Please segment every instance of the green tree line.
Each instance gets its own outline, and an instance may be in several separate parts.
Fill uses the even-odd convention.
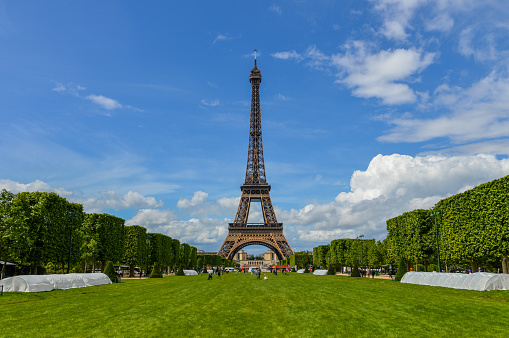
[[[372,266],[376,267],[386,264],[397,265],[407,271],[413,267],[417,271],[429,271],[439,267],[465,269],[469,268],[475,272],[480,266],[496,272],[500,269],[504,273],[509,273],[509,175],[481,185],[474,188],[441,200],[430,210],[418,209],[404,213],[386,221],[387,227],[387,237],[382,241],[354,239],[336,239],[329,244],[313,248],[313,265],[325,267],[360,266]]]
[[[147,233],[146,229],[138,225],[126,226],[124,219],[108,214],[84,213],[82,204],[72,203],[55,193],[39,192],[23,192],[15,194],[3,189],[0,193],[0,261],[13,262],[22,267],[30,268],[30,274],[40,273],[47,269],[64,271],[66,266],[72,272],[86,271],[90,268],[93,272],[98,266],[103,272],[108,261],[118,264],[130,266],[130,274],[133,275],[135,265],[145,269],[157,263],[163,270],[176,269],[181,266],[185,269],[197,267],[197,249],[169,236],[157,233]],[[0,278],[3,278],[6,264],[2,264]]]

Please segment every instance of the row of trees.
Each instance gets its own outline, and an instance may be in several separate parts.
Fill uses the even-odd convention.
[[[198,255],[197,262],[197,266],[198,268],[215,267],[221,266],[226,267],[234,267],[238,265],[234,262],[227,259],[225,259],[218,255]]]
[[[476,272],[479,266],[488,267],[495,269],[502,268],[503,273],[509,273],[509,175],[502,178],[483,184],[463,193],[451,196],[438,202],[432,210],[416,210],[408,212],[387,221],[387,239],[388,255],[393,258],[397,257],[403,259],[408,265],[421,263],[426,265],[430,261],[440,260],[446,267],[454,266],[469,267]]]
[[[354,267],[365,266],[373,266],[378,267],[388,263],[384,242],[376,241],[373,239],[358,239],[337,239],[332,241],[330,245],[321,245],[313,249],[313,266],[339,270],[343,270],[344,266]]]
[[[313,256],[309,253],[311,252],[303,251],[301,252],[297,252],[290,256],[285,259],[279,261],[278,264],[281,265],[285,265],[296,266],[298,270],[299,269],[306,268],[313,264]]]
[[[432,210],[417,209],[387,220],[387,237],[382,242],[371,239],[339,239],[332,241],[330,245],[321,245],[313,249],[313,265],[322,267],[363,266],[373,266],[377,267],[388,264],[395,265],[408,271],[412,265],[417,270],[429,271],[433,269],[440,269],[443,264],[448,271],[451,267],[462,269],[469,268],[476,272],[479,266],[495,271],[501,268],[503,273],[509,273],[509,176],[501,178],[481,185],[465,192],[439,201]]]
[[[62,271],[66,267],[75,271],[86,271],[89,265],[94,272],[98,261],[103,271],[107,261],[131,266],[131,275],[135,266],[146,268],[157,262],[163,269],[180,267],[187,268],[194,268],[198,265],[196,248],[165,235],[156,233],[147,233],[146,229],[137,225],[125,226],[125,221],[121,218],[107,214],[92,214],[84,213],[82,205],[70,202],[55,193],[39,192],[23,192],[16,194],[4,190],[0,191],[0,260],[14,262],[21,266],[29,266],[31,274],[37,274],[41,267],[61,267]],[[5,267],[4,263],[0,277],[3,278]]]

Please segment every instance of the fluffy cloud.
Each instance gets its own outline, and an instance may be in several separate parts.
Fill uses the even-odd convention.
[[[200,191],[196,191],[193,196],[191,200],[185,199],[179,199],[177,206],[178,208],[182,208],[186,209],[187,208],[194,207],[201,204],[208,198],[208,194],[204,192]]]
[[[165,204],[163,202],[152,197],[145,197],[139,193],[130,191],[122,197],[118,196],[116,192],[112,191],[103,192],[103,196],[100,198],[90,197],[92,198],[73,198],[73,200],[83,205],[86,212],[99,212],[105,209],[112,209],[116,210],[146,207],[161,207]]]
[[[157,201],[154,197],[146,197],[136,192],[130,191],[120,198],[115,191],[110,191],[104,192],[101,197],[88,197],[84,198],[62,188],[55,188],[44,182],[39,180],[30,183],[24,184],[4,179],[0,179],[0,189],[5,189],[13,193],[42,191],[40,192],[54,192],[72,202],[78,203],[84,205],[84,211],[89,213],[102,212],[106,209],[112,209],[116,210],[133,208],[152,207],[161,207],[165,204],[161,201]]]
[[[222,220],[207,218],[198,219],[194,217],[187,221],[182,221],[169,210],[147,209],[142,209],[131,219],[126,221],[126,225],[132,225],[136,224],[146,227],[149,232],[163,233],[173,238],[176,238],[183,242],[194,244],[201,244],[218,243],[223,241],[227,234],[227,220]]]
[[[64,197],[72,195],[72,192],[68,191],[63,188],[53,188],[48,184],[42,181],[38,180],[25,184],[20,183],[7,179],[0,179],[0,190],[4,189],[13,193],[26,192],[33,192],[37,191],[46,192],[52,192],[56,193],[61,196]]]
[[[333,202],[322,204],[310,204],[299,210],[279,210],[279,220],[284,222],[287,238],[301,247],[305,242],[325,243],[333,239],[343,237],[355,237],[362,233],[367,237],[383,239],[386,233],[386,220],[407,211],[430,208],[441,199],[454,194],[459,193],[478,185],[509,174],[509,159],[497,160],[495,156],[487,155],[448,157],[442,156],[429,156],[415,157],[395,154],[389,156],[377,155],[370,163],[366,171],[355,171],[350,181],[351,191],[339,193]]]
[[[505,137],[509,136],[509,87],[509,78],[493,72],[468,88],[450,87],[445,84],[439,87],[434,93],[433,104],[435,108],[440,109],[446,108],[449,114],[434,118],[426,118],[402,117],[389,121],[394,127],[385,134],[377,139],[381,141],[394,142],[420,142],[439,137],[447,137],[454,142],[466,142],[492,138]]]
[[[406,82],[413,81],[413,76],[420,73],[434,61],[436,54],[423,51],[415,48],[405,49],[391,49],[373,52],[374,46],[363,41],[351,41],[344,45],[345,53],[337,54],[330,56],[324,54],[314,46],[310,46],[302,56],[295,51],[279,52],[271,55],[275,58],[289,60],[307,60],[307,65],[313,68],[322,69],[333,67],[338,71],[338,78],[337,82],[343,84],[351,89],[354,96],[365,98],[380,98],[383,104],[393,105],[416,102],[417,96]]]
[[[426,53],[414,48],[408,49],[384,50],[377,53],[371,53],[369,44],[359,41],[353,41],[346,45],[346,53],[332,56],[333,64],[337,66],[340,71],[338,82],[344,84],[349,88],[353,89],[352,93],[355,96],[366,98],[380,98],[384,104],[394,104],[411,103],[417,100],[415,93],[407,84],[401,82],[420,72],[431,64],[435,56],[435,53]]]
[[[375,5],[374,9],[380,13],[384,21],[380,32],[389,39],[400,40],[406,40],[408,36],[406,29],[410,26],[409,21],[412,19],[415,9],[425,4],[428,0],[374,0]]]

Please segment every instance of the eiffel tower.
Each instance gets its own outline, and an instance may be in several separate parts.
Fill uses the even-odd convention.
[[[242,194],[234,222],[229,224],[229,231],[227,236],[218,252],[220,256],[231,260],[239,250],[250,245],[261,245],[273,250],[280,260],[292,255],[293,251],[283,233],[283,223],[278,223],[269,193],[271,188],[266,179],[263,153],[261,115],[260,110],[260,96],[259,91],[261,80],[261,72],[257,67],[255,50],[254,67],[251,71],[249,79],[252,87],[248,154],[245,181],[241,188]],[[260,202],[265,223],[247,223],[251,202]]]

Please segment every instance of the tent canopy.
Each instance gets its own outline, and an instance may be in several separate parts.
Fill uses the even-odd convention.
[[[77,288],[107,284],[111,284],[110,278],[106,275],[102,273],[72,273],[70,274],[31,275],[23,275],[10,277],[0,281],[0,285],[3,285],[3,290],[6,292],[36,292],[51,291],[55,289],[64,289]]]
[[[509,290],[509,275],[505,274],[498,274],[481,272],[470,274],[448,273],[424,272],[407,272],[400,281],[403,283],[418,284],[422,285],[439,286],[451,288],[483,291],[498,290]]]

